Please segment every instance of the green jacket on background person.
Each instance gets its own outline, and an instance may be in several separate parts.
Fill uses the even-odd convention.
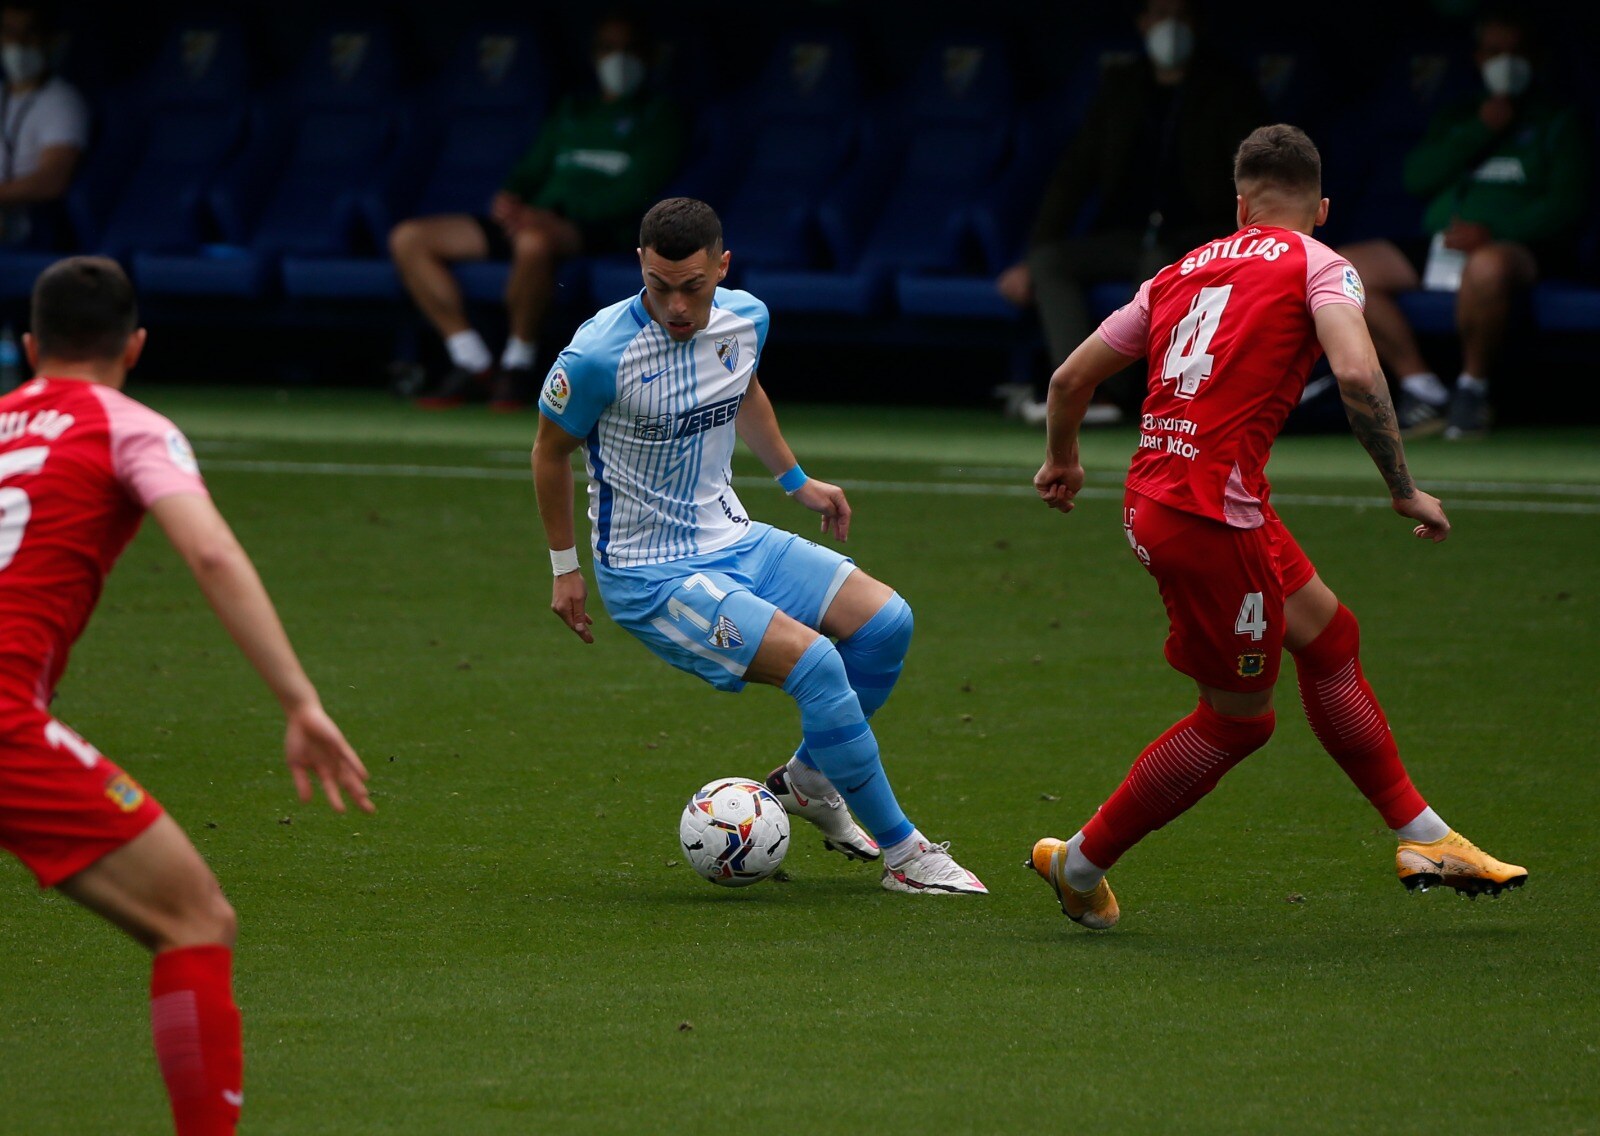
[[[684,129],[677,110],[665,97],[641,92],[609,102],[594,96],[563,98],[533,145],[507,176],[503,188],[531,206],[553,210],[586,229],[610,234],[620,248],[633,248],[638,219],[677,169],[684,150]]]
[[[1438,114],[1421,142],[1408,156],[1404,170],[1405,186],[1411,194],[1428,199],[1423,226],[1428,234],[1444,231],[1455,219],[1485,225],[1494,238],[1542,245],[1572,233],[1584,213],[1589,172],[1589,148],[1583,124],[1574,109],[1531,95],[1518,101],[1515,115],[1505,130],[1495,133],[1479,117],[1480,96]]]

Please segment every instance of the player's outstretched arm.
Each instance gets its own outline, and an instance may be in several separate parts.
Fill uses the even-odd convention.
[[[781,434],[774,409],[757,377],[753,375],[736,419],[736,429],[739,436],[762,463],[796,501],[821,515],[820,531],[842,541],[847,540],[852,513],[846,495],[839,486],[792,472],[799,469],[795,456]],[[784,483],[786,475],[801,479],[793,486]]]
[[[195,577],[204,595],[231,637],[277,697],[286,714],[285,756],[301,801],[311,800],[311,774],[317,776],[332,808],[345,812],[342,792],[347,792],[364,812],[376,810],[366,790],[367,769],[322,706],[316,690],[304,672],[265,589],[247,555],[208,496],[182,492],[157,499],[149,509]]]
[[[532,457],[532,464],[538,508],[551,553],[553,575],[551,611],[586,643],[593,643],[592,620],[586,610],[586,582],[576,560],[574,514],[574,485],[570,457],[583,442],[541,414]]]
[[[1401,515],[1417,522],[1413,535],[1439,542],[1448,536],[1451,525],[1438,500],[1416,487],[1408,468],[1398,424],[1386,382],[1360,309],[1351,304],[1329,303],[1318,308],[1314,317],[1318,337],[1340,389],[1341,397],[1354,434],[1372,458],[1390,489],[1393,509]]]
[[[1034,487],[1046,504],[1065,513],[1074,509],[1073,498],[1083,485],[1084,473],[1079,455],[1079,432],[1084,415],[1098,385],[1134,361],[1138,356],[1126,355],[1112,348],[1097,332],[1089,336],[1051,376],[1047,401],[1047,446],[1045,460],[1034,478]]]

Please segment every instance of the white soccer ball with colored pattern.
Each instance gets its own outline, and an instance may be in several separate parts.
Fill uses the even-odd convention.
[[[690,798],[680,819],[679,838],[689,864],[699,875],[717,885],[740,888],[770,877],[779,869],[788,848],[790,833],[789,817],[778,799],[760,782],[737,778],[723,778],[708,782]]]

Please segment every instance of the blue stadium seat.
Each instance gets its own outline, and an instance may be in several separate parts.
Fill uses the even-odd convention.
[[[160,251],[195,248],[203,239],[202,199],[221,169],[244,141],[249,71],[242,28],[230,17],[218,14],[176,22],[164,37],[158,55],[138,79],[109,98],[85,166],[69,196],[69,207],[80,245],[123,258],[135,250]]]
[[[831,272],[791,271],[761,275],[769,304],[800,310],[868,315],[882,307],[896,272],[950,273],[972,265],[971,207],[997,178],[1012,150],[1015,114],[1012,76],[1002,46],[985,40],[954,40],[928,45],[901,101],[874,126],[864,126],[860,159],[817,210],[820,233],[838,268]]]
[[[546,108],[548,79],[543,53],[533,31],[519,24],[479,23],[464,33],[447,68],[422,96],[417,123],[387,163],[380,179],[358,196],[359,222],[374,253],[358,257],[290,252],[282,258],[282,279],[287,295],[304,298],[383,298],[400,295],[400,284],[386,252],[388,230],[405,217],[443,213],[482,213],[506,174],[535,139]]]
[[[276,283],[279,257],[287,253],[330,256],[349,253],[357,231],[357,207],[361,194],[371,186],[407,120],[396,99],[397,65],[386,25],[341,20],[325,25],[313,38],[295,74],[253,109],[251,139],[244,153],[222,175],[206,196],[224,241],[214,247],[179,253],[134,253],[134,271],[145,291],[176,295],[259,296]]]
[[[756,88],[734,106],[706,115],[714,125],[708,159],[723,179],[736,169],[740,182],[720,193],[719,205],[729,243],[742,268],[753,266],[803,268],[815,262],[817,241],[813,205],[833,184],[854,150],[861,99],[861,79],[855,45],[844,38],[802,34],[789,37],[776,47]]]
[[[1532,304],[1537,325],[1541,330],[1555,332],[1600,332],[1600,287],[1575,282],[1551,281],[1538,284],[1533,291]]]

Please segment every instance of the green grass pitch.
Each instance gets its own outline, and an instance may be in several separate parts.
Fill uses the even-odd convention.
[[[1530,866],[1530,886],[1498,901],[1407,895],[1394,878],[1389,834],[1309,734],[1286,666],[1277,736],[1193,812],[1132,851],[1113,873],[1125,921],[1102,936],[1071,925],[1021,862],[1035,837],[1074,832],[1149,739],[1193,705],[1192,687],[1160,660],[1164,618],[1120,531],[1118,479],[1134,440],[1127,430],[1089,439],[1090,493],[1071,519],[1047,512],[1028,489],[1042,439],[977,412],[801,408],[778,406],[807,469],[849,486],[857,516],[848,551],[913,603],[918,631],[902,684],[874,725],[907,811],[992,887],[987,900],[887,895],[871,869],[837,860],[801,825],[782,881],[730,893],[700,882],[678,861],[676,818],[689,792],[714,775],[764,776],[796,739],[793,706],[771,689],[723,696],[658,663],[602,617],[587,649],[548,614],[548,576],[525,463],[531,416],[420,415],[373,394],[150,389],[139,393],[191,431],[217,498],[256,560],[326,701],[371,766],[379,814],[347,818],[295,802],[280,758],[280,716],[155,530],[126,554],[75,657],[56,710],[163,799],[214,867],[242,918],[236,977],[247,1042],[245,1133],[625,1133],[726,1129],[933,1134],[1029,1132],[1594,1132],[1600,1129],[1596,558],[1600,551],[1600,432],[1500,433],[1481,445],[1414,444],[1411,466],[1450,506],[1458,532],[1442,547],[1422,546],[1386,508],[1379,479],[1350,437],[1284,439],[1272,464],[1280,511],[1364,626],[1364,659],[1417,783],[1444,817],[1496,854]],[[144,953],[4,860],[0,865],[0,1134],[160,1134],[169,1123],[148,1036]],[[742,455],[738,482],[753,515],[810,534],[812,522]]]

